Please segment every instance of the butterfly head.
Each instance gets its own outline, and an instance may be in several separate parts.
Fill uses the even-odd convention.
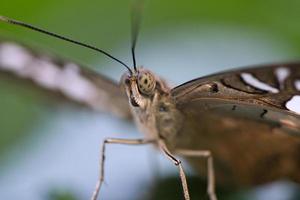
[[[126,73],[122,76],[122,80],[121,81],[125,88],[128,97],[132,106],[135,107],[145,108],[147,102],[151,100],[155,93],[157,88],[157,79],[155,75],[153,73],[146,69],[142,68],[138,68],[132,73]]]

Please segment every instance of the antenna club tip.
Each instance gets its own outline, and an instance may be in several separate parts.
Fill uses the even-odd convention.
[[[0,15],[0,21],[6,22],[10,23],[8,22],[12,21],[8,18],[4,16]]]
[[[7,18],[1,15],[0,16],[0,20],[2,21],[6,21],[7,19]]]

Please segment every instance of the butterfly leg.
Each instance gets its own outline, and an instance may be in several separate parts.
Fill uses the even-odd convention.
[[[96,200],[99,194],[102,184],[104,181],[104,165],[105,155],[106,145],[109,144],[116,144],[135,145],[139,145],[152,143],[154,142],[153,140],[143,139],[120,139],[112,138],[108,138],[103,141],[103,142],[100,154],[100,165],[99,178],[96,185],[95,189],[92,196],[91,200]]]
[[[208,172],[207,176],[208,178],[207,191],[210,200],[217,200],[217,197],[215,191],[215,179],[213,162],[213,158],[210,151],[206,150],[187,150],[181,149],[183,150],[176,150],[176,154],[184,156],[202,157],[207,159],[207,166]]]
[[[180,177],[182,185],[184,195],[184,199],[186,200],[190,200],[189,189],[188,191],[188,186],[185,173],[183,169],[181,161],[176,158],[168,149],[163,141],[159,141],[158,144],[160,148],[164,153],[167,157],[169,159],[177,166],[178,166],[179,170]]]

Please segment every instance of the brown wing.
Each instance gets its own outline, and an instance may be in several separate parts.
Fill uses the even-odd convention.
[[[105,77],[97,73],[82,67],[72,62],[68,62],[46,55],[39,54],[24,46],[13,42],[0,41],[0,75],[1,79],[13,80],[18,81],[23,84],[36,89],[43,89],[55,96],[64,97],[65,100],[81,104],[98,111],[106,111],[123,118],[131,118],[128,101],[125,94],[121,89],[119,85]]]
[[[300,114],[299,110],[300,104],[300,89],[298,83],[300,75],[300,63],[287,64],[272,65],[233,71],[193,80],[171,90],[178,108],[182,113],[184,117],[183,125],[177,136],[177,148],[202,149],[212,150],[216,165],[216,177],[218,183],[240,186],[259,184],[283,178],[291,179],[300,183]],[[201,174],[205,175],[205,164],[193,159],[192,163]]]

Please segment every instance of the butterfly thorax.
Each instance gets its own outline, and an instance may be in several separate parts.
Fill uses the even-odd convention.
[[[170,93],[170,89],[165,81],[156,76],[148,70],[142,68],[138,68],[136,72],[132,74],[125,74],[122,79],[129,101],[131,108],[135,121],[141,132],[145,133],[147,138],[156,140],[163,139],[167,144],[171,144],[180,128],[182,123],[182,119],[178,109],[176,109],[175,103]]]

